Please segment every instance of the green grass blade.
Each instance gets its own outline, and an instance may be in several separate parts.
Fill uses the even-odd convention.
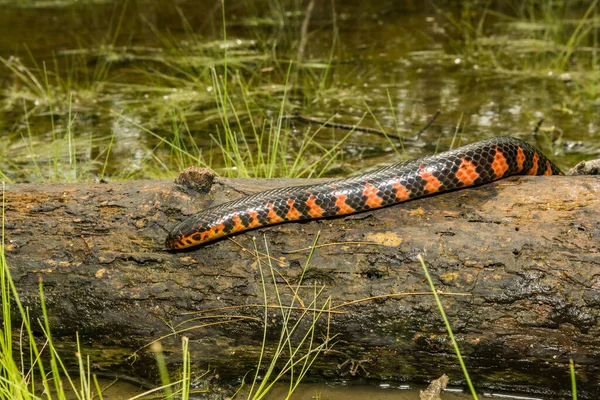
[[[427,268],[421,255],[418,255],[417,257],[422,266],[424,272],[441,315],[443,319],[449,336],[452,342],[453,346],[469,388],[472,396],[474,400],[478,400],[477,394],[472,383],[459,349],[458,345],[454,337],[450,324],[448,320],[442,304]]]
[[[570,374],[571,380],[572,394],[572,398],[573,400],[577,400],[577,393],[576,382],[575,369],[574,362],[571,358],[569,361]]]

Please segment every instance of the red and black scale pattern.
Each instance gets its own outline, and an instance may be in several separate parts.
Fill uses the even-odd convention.
[[[433,194],[489,182],[512,175],[562,175],[561,171],[540,152],[522,140],[508,137],[498,137],[484,140],[449,151],[392,165],[351,177],[318,184],[280,188],[266,191],[245,197],[207,209],[183,221],[174,228],[166,239],[166,246],[170,249],[181,249],[209,242],[224,236],[254,228],[290,221],[296,221],[344,215],[382,207]]]

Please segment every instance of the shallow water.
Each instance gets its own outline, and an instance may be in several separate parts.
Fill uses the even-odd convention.
[[[65,2],[32,2],[28,6],[0,5],[0,54],[6,65],[0,68],[2,87],[0,171],[12,181],[93,179],[99,176],[119,178],[173,176],[180,168],[193,162],[174,155],[172,142],[195,155],[200,153],[220,175],[240,175],[240,168],[224,161],[216,139],[223,131],[214,96],[210,67],[223,64],[226,46],[231,76],[238,72],[252,100],[250,118],[240,92],[230,83],[231,100],[240,117],[240,128],[232,117],[235,133],[251,132],[250,120],[262,127],[278,115],[289,61],[299,64],[298,74],[291,77],[293,89],[286,93],[285,115],[293,112],[326,121],[337,114],[336,122],[379,128],[411,137],[440,110],[442,114],[416,143],[401,144],[373,134],[355,132],[338,148],[336,160],[319,162],[317,171],[302,176],[334,176],[428,154],[489,136],[508,135],[520,136],[538,145],[562,167],[571,167],[576,161],[600,157],[600,137],[597,114],[599,101],[593,90],[572,77],[582,71],[556,72],[543,64],[531,72],[527,63],[533,63],[518,46],[532,24],[510,25],[504,19],[487,17],[482,30],[495,33],[474,43],[465,41],[449,17],[460,13],[459,6],[437,9],[427,2],[399,2],[388,0],[372,3],[353,1],[319,3],[311,13],[304,50],[299,56],[305,10],[290,2],[278,7],[267,1],[237,2],[226,7],[228,46],[222,44],[221,8],[214,1],[132,2],[91,1],[81,4]],[[322,129],[316,133],[317,144],[329,149],[348,133],[342,130]],[[513,33],[513,54],[504,55],[498,50],[498,59],[486,63],[481,52],[495,52],[506,32]],[[283,126],[290,136],[298,138],[313,134],[319,127],[293,122]],[[318,161],[322,155],[315,146],[302,159]],[[545,119],[538,139],[530,135],[539,120]],[[259,148],[253,135],[246,135],[252,152]],[[496,11],[512,16],[513,9],[499,4]],[[291,140],[287,152],[299,151],[299,141]],[[464,48],[476,45],[480,50],[469,53]],[[277,174],[299,174],[279,168]],[[517,68],[507,69],[513,56]]]
[[[376,400],[419,400],[420,390],[411,388],[407,385],[404,387],[397,387],[362,385],[338,385],[316,384],[307,383],[300,386],[294,393],[291,398],[293,400],[308,399],[333,400],[341,399],[352,400],[361,400],[365,399]],[[288,386],[280,385],[270,392],[266,399],[271,400],[282,399],[286,397]],[[459,400],[472,399],[472,397],[464,393],[448,391],[442,394],[442,400]]]
[[[349,400],[419,400],[421,391],[424,387],[407,384],[388,383],[374,384],[350,384],[339,382],[335,383],[304,383],[299,386],[291,397],[292,400],[305,400],[309,399],[322,400],[336,400],[340,399]],[[116,382],[100,379],[99,384],[102,389],[107,388],[103,393],[104,399],[125,400],[140,395],[146,391],[134,385],[123,382]],[[487,391],[477,393],[482,398],[522,400],[544,400],[544,398],[525,394]],[[472,399],[471,395],[458,388],[450,387],[440,395],[442,400],[461,400]],[[276,384],[265,398],[267,400],[276,400],[286,398],[289,386],[285,384]],[[233,394],[223,390],[222,395],[216,394],[216,398],[226,399]],[[242,399],[247,397],[247,393],[242,390],[236,398]],[[204,394],[195,393],[193,398],[203,398]]]

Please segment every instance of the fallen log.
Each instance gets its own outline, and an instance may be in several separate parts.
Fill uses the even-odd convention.
[[[376,379],[425,382],[446,373],[453,385],[465,381],[417,256],[422,255],[436,285],[473,382],[479,388],[509,389],[563,396],[570,390],[569,359],[574,360],[580,399],[600,397],[600,178],[591,176],[567,177],[518,177],[343,218],[284,224],[252,231],[183,252],[168,252],[163,245],[167,229],[198,210],[263,189],[305,182],[301,180],[212,179],[210,175],[183,176],[175,186],[171,181],[144,181],[55,185],[7,185],[5,192],[5,255],[23,304],[30,308],[32,319],[41,317],[39,282],[41,278],[55,346],[72,356],[76,331],[82,343],[82,353],[91,355],[94,370],[118,372],[151,380],[156,373],[149,343],[166,335],[161,344],[170,365],[179,363],[181,336],[188,336],[192,363],[197,370],[210,366],[222,379],[239,378],[256,367],[263,342],[264,297],[269,305],[265,359],[274,355],[283,325],[301,321],[292,339],[300,341],[306,332],[314,332],[312,351],[305,346],[302,354],[317,355],[316,345],[325,344],[309,373],[330,378],[358,375]],[[292,309],[289,322],[281,313]],[[127,358],[135,353],[137,362]]]

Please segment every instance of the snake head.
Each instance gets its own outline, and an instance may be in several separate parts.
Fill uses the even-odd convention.
[[[177,236],[179,235],[174,235],[170,233],[169,233],[166,238],[165,243],[165,247],[168,249],[173,250],[177,248],[177,242],[181,239]]]
[[[167,235],[167,237],[165,241],[165,245],[168,249],[173,250],[183,249],[183,248],[187,247],[183,239],[183,235],[179,233],[171,232]]]

